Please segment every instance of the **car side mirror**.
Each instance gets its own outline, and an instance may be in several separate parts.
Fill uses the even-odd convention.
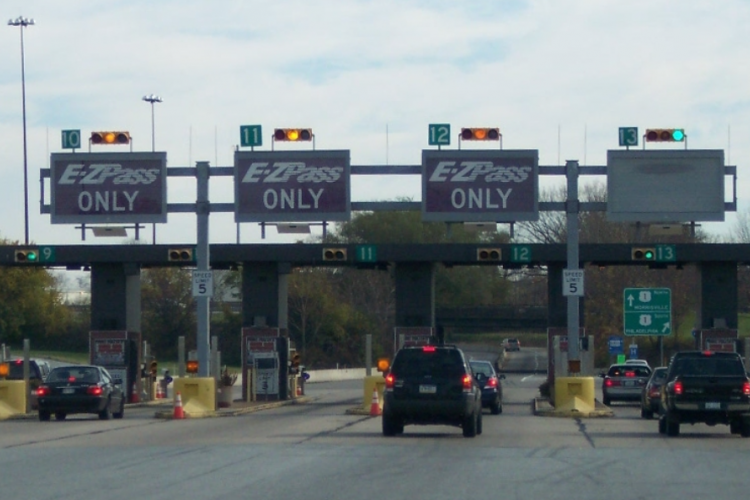
[[[122,379],[120,378],[113,378],[112,381],[114,385],[122,385],[123,383]]]

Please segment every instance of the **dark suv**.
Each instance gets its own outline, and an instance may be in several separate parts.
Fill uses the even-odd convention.
[[[462,351],[454,346],[439,345],[428,345],[416,347],[406,347],[399,350],[396,354],[390,371],[387,375],[382,420],[382,428],[384,436],[391,436],[402,433],[406,424],[425,425],[439,424],[462,427],[464,437],[473,437],[482,432],[482,389],[478,384]]]

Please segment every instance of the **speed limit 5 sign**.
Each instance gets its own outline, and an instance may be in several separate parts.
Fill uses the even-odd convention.
[[[213,271],[193,271],[193,284],[192,293],[193,297],[213,297]]]
[[[584,296],[584,270],[576,269],[571,270],[563,270],[563,296]]]

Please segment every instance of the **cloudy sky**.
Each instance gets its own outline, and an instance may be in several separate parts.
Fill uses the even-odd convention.
[[[60,130],[80,129],[86,139],[92,130],[129,130],[137,152],[151,150],[151,108],[141,97],[154,93],[164,98],[155,107],[155,149],[167,152],[168,166],[188,166],[204,160],[220,166],[231,166],[241,124],[262,124],[265,150],[269,149],[273,127],[311,127],[315,132],[317,149],[348,149],[353,165],[420,164],[429,123],[450,123],[455,133],[463,126],[497,126],[502,130],[504,149],[539,149],[540,165],[556,165],[573,158],[585,165],[606,165],[606,150],[618,148],[618,126],[685,128],[691,149],[725,149],[727,164],[738,165],[740,212],[750,208],[748,164],[750,128],[750,2],[746,0],[630,0],[474,0],[315,0],[211,0],[133,0],[126,2],[3,0],[0,10],[6,19],[34,18],[37,24],[24,31],[31,241],[41,244],[80,244],[80,233],[70,225],[54,225],[39,210],[39,170],[49,166],[49,153],[61,151]],[[0,35],[0,238],[24,240],[20,28],[6,26]],[[352,201],[420,199],[420,180],[412,176],[369,177],[352,179]],[[170,214],[168,224],[157,226],[157,243],[195,242],[195,215]],[[230,212],[211,215],[211,243],[235,242],[236,226]],[[195,181],[169,178],[169,202],[195,202]],[[233,202],[231,179],[212,179],[211,202]],[[258,223],[241,224],[241,242],[261,242]],[[735,218],[731,213],[724,223],[704,224],[711,233],[727,233]],[[294,241],[269,230],[266,242]],[[143,243],[152,243],[151,227],[141,234]],[[119,243],[89,236],[86,243]],[[542,186],[564,181],[543,178]]]

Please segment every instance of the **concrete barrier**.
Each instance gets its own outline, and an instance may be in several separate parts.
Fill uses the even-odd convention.
[[[26,413],[26,385],[24,381],[12,381],[2,380],[0,383],[0,419],[5,419],[17,415]]]

